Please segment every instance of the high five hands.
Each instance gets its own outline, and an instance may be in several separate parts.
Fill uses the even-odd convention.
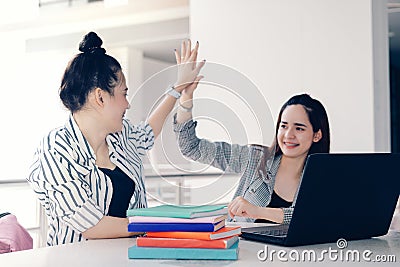
[[[176,49],[175,51],[175,55],[178,66],[178,77],[177,82],[175,86],[175,90],[184,94],[192,95],[197,86],[199,81],[204,77],[198,74],[202,68],[205,64],[205,60],[198,62],[197,61],[198,50],[199,46],[199,42],[198,41],[193,49],[191,47],[191,43],[190,39],[182,41],[180,54]]]

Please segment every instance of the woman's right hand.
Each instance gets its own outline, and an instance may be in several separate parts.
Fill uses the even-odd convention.
[[[252,204],[241,196],[237,196],[228,206],[228,211],[231,218],[233,218],[236,216],[244,217],[253,218],[255,219],[259,217],[260,209],[259,207]]]
[[[198,53],[199,43],[197,42],[193,50],[191,48],[191,42],[189,39],[183,41],[181,47],[181,53],[175,50],[175,55],[178,66],[178,77],[177,82],[175,86],[175,90],[182,93],[184,100],[188,100],[192,98],[194,91],[197,87],[198,82],[204,77],[198,74],[205,63],[205,60],[197,63],[197,57]]]

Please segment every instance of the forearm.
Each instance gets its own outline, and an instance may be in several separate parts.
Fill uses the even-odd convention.
[[[177,111],[176,122],[179,123],[183,123],[191,119],[192,119],[192,111],[187,110],[180,108],[178,108]],[[189,109],[193,107],[193,95],[191,94],[182,94],[181,99],[180,97],[180,102],[179,104],[187,109]]]
[[[282,209],[280,208],[259,207],[258,207],[258,212],[259,216],[256,217],[259,219],[264,219],[278,223],[283,223],[284,217],[284,213]]]
[[[104,216],[96,225],[90,228],[84,232],[82,234],[84,238],[89,239],[112,238],[127,237],[132,236],[139,233],[128,232],[128,224],[129,222],[127,218],[121,218],[109,216]]]
[[[153,129],[154,137],[157,138],[161,131],[165,121],[168,115],[172,110],[176,102],[176,98],[172,96],[168,95],[166,95],[162,101],[156,108],[149,117],[148,122],[152,128]]]

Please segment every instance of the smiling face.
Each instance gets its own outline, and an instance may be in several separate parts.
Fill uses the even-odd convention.
[[[279,126],[277,134],[277,138],[278,144],[284,156],[292,158],[306,157],[311,146],[313,142],[317,142],[321,139],[322,135],[321,130],[315,133],[313,132],[313,128],[309,120],[307,113],[302,105],[290,105],[282,112],[281,121],[279,122]]]
[[[126,85],[125,75],[119,71],[118,76],[119,83],[115,86],[113,95],[107,94],[104,100],[104,118],[107,124],[107,128],[110,133],[114,133],[122,130],[122,121],[125,114],[126,110],[130,108],[130,105],[127,99],[127,93],[128,89]]]

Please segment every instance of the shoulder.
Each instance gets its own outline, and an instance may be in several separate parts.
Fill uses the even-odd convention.
[[[66,138],[68,138],[68,134],[65,128],[63,127],[60,127],[56,128],[51,130],[51,131],[44,135],[41,141],[40,146],[42,149],[51,150],[65,142]]]
[[[141,122],[138,124],[134,124],[127,119],[123,119],[123,128],[121,132],[122,136],[126,136],[139,138],[140,137],[144,135],[148,135],[152,133],[152,129],[148,122]]]
[[[53,154],[53,155],[62,154],[65,156],[69,157],[73,156],[76,149],[81,150],[76,146],[80,146],[74,139],[71,133],[64,127],[60,127],[53,129],[43,136],[39,146],[38,152],[44,153],[49,152]]]

